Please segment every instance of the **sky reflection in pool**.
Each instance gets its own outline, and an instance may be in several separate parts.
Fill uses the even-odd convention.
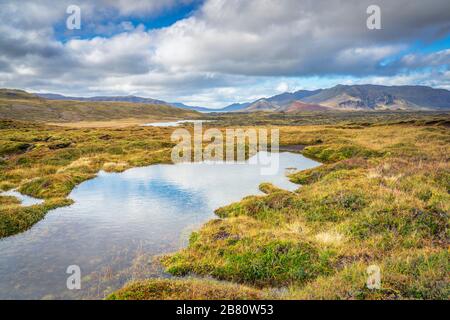
[[[320,164],[297,154],[280,152],[280,168],[277,174],[272,176],[261,176],[259,166],[245,163],[235,164],[221,164],[191,163],[172,165],[157,165],[131,169],[123,173],[110,173],[100,172],[97,178],[83,183],[73,190],[70,196],[75,202],[72,206],[53,210],[30,230],[15,236],[0,240],[0,298],[38,299],[45,298],[57,299],[88,298],[100,298],[132,279],[156,276],[166,276],[158,264],[151,261],[153,256],[174,251],[185,245],[189,234],[214,216],[213,212],[216,208],[239,200],[247,195],[259,194],[258,187],[261,182],[271,182],[284,189],[295,190],[298,186],[288,181],[285,175],[286,168],[307,169]],[[66,288],[66,270],[69,265],[79,265],[82,273],[82,289],[71,291]]]

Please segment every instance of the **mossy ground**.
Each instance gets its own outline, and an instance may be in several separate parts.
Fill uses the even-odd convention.
[[[260,187],[267,195],[249,197],[216,211],[220,218],[209,222],[192,235],[188,247],[161,260],[168,270],[175,275],[197,274],[243,285],[256,295],[247,295],[238,290],[230,295],[228,284],[191,279],[187,284],[176,280],[151,280],[125,287],[112,298],[145,299],[181,298],[192,299],[225,298],[260,298],[274,292],[284,292],[271,297],[300,299],[450,299],[449,258],[450,166],[449,162],[450,146],[449,115],[418,115],[398,121],[379,121],[378,115],[332,124],[300,126],[285,125],[295,120],[284,118],[280,131],[281,143],[285,145],[307,145],[302,154],[325,163],[321,167],[292,174],[291,180],[303,185],[295,192],[287,192],[266,184]],[[99,170],[121,171],[130,167],[170,161],[170,134],[173,129],[131,127],[111,129],[80,128],[74,129],[8,121],[1,121],[0,126],[0,188],[4,190],[18,187],[22,193],[45,199],[44,204],[27,208],[20,207],[13,197],[0,197],[0,238],[25,230],[44,216],[46,211],[54,207],[68,204],[67,196],[76,185],[95,176]],[[378,264],[382,273],[382,287],[378,290],[366,289],[366,267]],[[249,124],[263,115],[249,116]],[[226,125],[232,115],[216,125]],[[161,290],[161,294],[154,293],[155,286]],[[262,123],[271,122],[268,115]],[[200,288],[189,292],[188,287]]]
[[[108,300],[216,300],[220,299],[229,300],[247,300],[266,299],[270,297],[266,292],[236,284],[218,282],[211,280],[202,280],[194,279],[178,280],[154,279],[152,280],[140,281],[131,283],[107,297]]]
[[[413,123],[367,126],[356,128],[321,126],[281,127],[281,139],[284,144],[306,144],[303,154],[324,163],[321,167],[292,174],[291,180],[304,185],[295,192],[287,192],[266,184],[260,187],[267,195],[250,197],[215,211],[220,218],[207,223],[197,232],[193,233],[188,247],[162,259],[167,271],[175,275],[197,274],[235,282],[265,290],[275,287],[288,289],[289,293],[279,297],[291,299],[450,299],[449,263],[450,163],[450,132],[446,126]],[[367,290],[367,269],[372,264],[381,268],[381,290]]]

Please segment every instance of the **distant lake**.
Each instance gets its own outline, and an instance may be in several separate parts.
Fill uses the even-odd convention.
[[[163,164],[131,169],[121,173],[100,172],[97,177],[81,184],[71,192],[70,197],[75,201],[74,205],[50,211],[45,218],[28,231],[15,236],[0,240],[0,299],[84,299],[102,298],[108,293],[119,288],[129,280],[153,277],[169,277],[153,259],[157,255],[175,251],[186,245],[190,233],[215,216],[213,210],[253,194],[261,194],[257,187],[263,182],[271,182],[277,186],[289,190],[295,190],[299,186],[288,181],[285,172],[289,168],[305,169],[315,167],[320,164],[297,154],[284,152],[280,155],[280,168],[275,175],[261,176],[259,165],[252,165],[247,162],[237,164],[229,163],[225,164],[191,163],[168,165]],[[66,288],[66,270],[69,265],[79,265],[82,275],[82,289],[71,291]]]
[[[200,123],[209,122],[212,120],[178,120],[180,121],[162,122],[158,122],[143,124],[142,126],[161,127],[175,127],[180,126],[184,124],[193,123],[191,124]]]

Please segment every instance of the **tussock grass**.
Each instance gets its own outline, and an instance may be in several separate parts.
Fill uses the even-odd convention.
[[[281,142],[286,145],[309,144],[302,153],[324,163],[321,167],[295,173],[290,176],[291,180],[304,185],[295,192],[282,191],[266,183],[260,187],[267,195],[246,197],[241,201],[216,210],[219,219],[208,223],[192,236],[188,248],[166,257],[162,261],[171,274],[181,275],[194,273],[253,286],[265,290],[275,287],[289,287],[289,293],[281,298],[302,299],[450,299],[448,246],[449,242],[450,185],[449,176],[450,133],[443,120],[429,124],[419,117],[412,122],[355,126],[327,126],[281,127]],[[372,291],[366,287],[366,268],[371,265],[378,265],[382,271],[382,288]]]
[[[24,231],[28,229],[37,222],[41,220],[49,210],[55,209],[55,208],[69,205],[73,203],[72,200],[63,198],[53,198],[46,201],[42,204],[26,207],[22,207],[19,202],[6,199],[4,197],[0,197],[0,238],[4,237]]]
[[[356,262],[340,270],[330,277],[319,277],[303,287],[291,287],[290,298],[295,299],[389,299],[436,299],[447,300],[450,294],[448,270],[449,253],[445,250],[424,249],[415,251],[405,251],[387,258],[379,263],[381,270],[381,290],[369,290],[366,286],[367,276],[366,272],[367,264],[363,262]]]
[[[192,279],[184,280],[175,280],[153,279],[151,280],[133,282],[129,284],[107,297],[108,300],[216,300],[220,299],[229,300],[247,300],[266,299],[271,296],[265,292],[240,285],[209,280]]]
[[[218,279],[244,283],[260,287],[265,286],[282,286],[287,283],[302,282],[328,272],[328,262],[324,257],[325,253],[319,251],[312,243],[297,237],[293,238],[290,233],[276,232],[264,224],[245,217],[240,217],[221,220],[214,220],[207,224],[197,233],[192,234],[188,248],[174,255],[163,258],[162,262],[169,267],[167,271],[179,277],[191,273],[213,276]]]
[[[236,118],[262,124],[279,123],[281,145],[307,145],[303,153],[324,163],[321,167],[292,174],[289,179],[303,185],[293,192],[281,190],[269,184],[260,185],[266,195],[245,197],[242,201],[217,209],[218,219],[209,222],[192,234],[188,248],[162,258],[162,262],[170,273],[181,276],[195,274],[233,282],[239,287],[245,285],[251,293],[222,287],[222,283],[196,280],[154,280],[130,285],[111,297],[118,299],[153,299],[262,298],[274,293],[273,287],[288,289],[288,293],[275,297],[319,299],[449,299],[448,261],[450,197],[450,137],[448,115],[418,114],[387,120],[384,115],[347,116],[338,121],[332,117],[319,125],[299,126],[295,119],[271,115],[223,116],[221,126]],[[0,238],[28,229],[52,208],[71,203],[66,197],[76,185],[95,176],[99,170],[122,171],[130,167],[170,162],[170,135],[173,129],[132,127],[122,128],[66,128],[13,121],[0,121],[0,190],[16,188],[26,194],[45,199],[42,205],[23,208],[11,197],[0,196]],[[370,290],[365,287],[366,267],[375,264],[382,268],[382,289]],[[309,119],[322,119],[311,115]]]

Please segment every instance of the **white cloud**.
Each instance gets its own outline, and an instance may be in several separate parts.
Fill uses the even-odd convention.
[[[283,82],[279,83],[276,89],[277,91],[281,93],[286,92],[290,91],[289,90],[289,86],[286,82]]]
[[[129,1],[115,0],[81,1],[83,19],[88,27],[104,35],[86,39],[68,39],[67,43],[56,40],[54,25],[64,23],[66,6],[73,1],[14,1],[0,0],[0,85],[43,91],[53,91],[68,94],[138,94],[171,101],[181,101],[206,106],[222,106],[229,102],[243,101],[299,88],[321,86],[345,81],[402,84],[417,83],[449,87],[448,70],[450,51],[446,50],[424,54],[411,52],[398,60],[385,64],[386,59],[400,55],[417,39],[431,41],[450,32],[450,3],[446,0],[436,0],[408,5],[410,0],[378,1],[382,11],[383,30],[371,31],[366,28],[366,10],[369,0],[329,1],[265,0],[207,0],[193,16],[179,21],[170,27],[148,31],[141,25],[133,25],[129,16],[155,15],[181,4],[191,3],[195,0]],[[425,67],[433,68],[419,76],[418,70]],[[114,16],[115,22],[107,21]]]

